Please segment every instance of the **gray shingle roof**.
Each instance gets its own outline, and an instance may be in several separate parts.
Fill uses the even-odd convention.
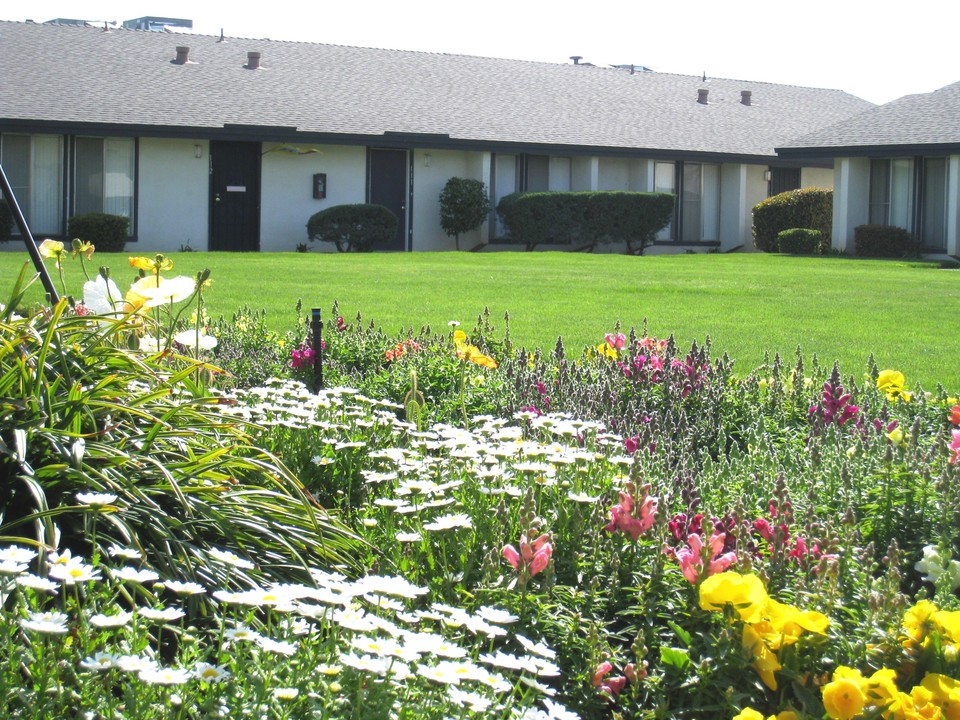
[[[802,154],[810,150],[823,151],[819,154],[837,155],[841,151],[851,149],[871,149],[924,146],[960,146],[960,81],[930,93],[905,96],[889,103],[868,110],[843,121],[820,129],[788,142],[781,150],[783,154]]]
[[[295,128],[306,139],[334,141],[396,133],[449,135],[453,142],[466,146],[547,144],[591,149],[618,148],[634,151],[714,153],[743,156],[772,156],[777,145],[865,110],[873,105],[842,91],[723,79],[703,83],[699,77],[595,67],[293,42],[228,38],[223,44],[210,36],[0,22],[0,126],[46,120],[67,127],[127,125],[141,134],[175,128],[205,129],[212,136],[227,124]],[[246,70],[247,51],[262,51],[263,70]],[[192,64],[174,64],[177,45],[189,45]],[[709,105],[697,104],[697,90],[709,87]],[[740,104],[741,90],[752,90],[752,106]]]

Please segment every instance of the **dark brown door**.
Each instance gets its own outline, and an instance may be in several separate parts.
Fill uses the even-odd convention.
[[[376,246],[373,250],[384,250],[403,251],[408,249],[407,241],[408,235],[408,207],[407,182],[408,166],[406,150],[384,149],[371,148],[368,153],[368,203],[386,206],[399,218],[397,234],[392,242],[385,246]]]
[[[211,178],[210,239],[209,250],[214,251],[259,251],[261,152],[259,143],[223,141],[212,141],[210,145]]]

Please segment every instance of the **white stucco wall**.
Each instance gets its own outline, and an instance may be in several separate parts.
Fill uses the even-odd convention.
[[[629,191],[634,189],[631,185],[631,160],[626,158],[613,158],[603,157],[598,159],[598,191]]]
[[[747,195],[747,166],[742,164],[725,163],[720,166],[720,215],[719,238],[721,251],[728,251],[746,244],[749,236],[750,208]]]
[[[298,244],[305,243],[314,251],[335,251],[331,244],[308,241],[306,223],[312,214],[336,205],[366,202],[366,148],[352,146],[302,145],[302,149],[316,148],[319,152],[314,154],[295,155],[285,152],[266,152],[262,158],[261,183],[261,229],[260,246],[262,251],[295,251]],[[327,177],[327,195],[325,199],[313,199],[312,192],[313,173],[325,173]],[[264,147],[269,150],[271,143]]]
[[[139,253],[176,251],[187,244],[194,250],[208,250],[209,206],[209,147],[207,141],[149,138],[141,138],[139,144],[138,205],[138,242],[127,244],[127,249]],[[195,157],[198,144],[201,149],[201,158]]]
[[[743,242],[742,251],[755,251],[752,233],[752,208],[757,204],[768,197],[769,185],[765,174],[767,170],[766,166],[746,165],[746,189],[745,194],[746,214],[745,218],[746,226],[743,231]]]
[[[413,177],[414,187],[413,210],[413,251],[452,251],[456,249],[456,239],[446,235],[441,228],[439,196],[448,180],[452,177],[480,180],[487,184],[489,180],[490,164],[489,153],[462,151],[428,150],[415,150],[413,154]],[[460,250],[470,250],[488,238],[487,224],[485,222],[479,229],[459,236]],[[427,154],[431,157],[428,166],[426,158]]]
[[[831,168],[801,168],[801,187],[804,188],[812,187],[825,188],[829,189],[834,187],[834,170]]]
[[[867,223],[869,216],[869,196],[870,158],[836,158],[834,170],[834,182],[832,244],[835,249],[853,254],[854,250],[854,227]]]
[[[595,157],[583,157],[579,156],[571,159],[571,169],[570,173],[571,179],[570,190],[575,191],[594,191],[598,190],[599,162],[599,158]]]

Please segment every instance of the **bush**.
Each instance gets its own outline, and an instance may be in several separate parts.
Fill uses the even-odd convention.
[[[855,255],[862,257],[882,257],[891,258],[914,257],[920,255],[920,245],[907,230],[895,226],[875,225],[861,225],[854,228],[855,246]]]
[[[824,245],[830,246],[832,237],[832,190],[820,188],[806,188],[784,192],[766,199],[753,207],[753,230],[754,244],[757,249],[766,252],[775,252],[779,250],[778,235],[781,231],[796,228],[808,228],[822,232]]]
[[[823,233],[817,230],[802,228],[791,228],[780,232],[777,237],[778,252],[796,254],[823,254],[824,250]]]
[[[503,197],[497,207],[497,212],[512,237],[525,244],[528,251],[541,243],[570,244],[577,242],[589,248],[601,243],[624,242],[629,254],[642,254],[644,247],[652,243],[657,232],[668,224],[672,216],[674,199],[671,194],[623,192],[541,192],[537,193],[516,193]]]
[[[0,199],[0,242],[6,242],[10,240],[12,236],[13,219],[12,212],[9,206],[5,200]]]
[[[91,243],[101,252],[123,252],[128,235],[129,219],[124,216],[101,213],[89,213],[72,217],[68,223],[68,237],[75,238]]]
[[[469,232],[479,227],[487,217],[491,208],[485,184],[482,181],[453,177],[448,180],[439,196],[441,227],[447,235],[454,235],[456,239],[456,247],[459,251],[459,234]]]
[[[378,244],[386,244],[395,236],[399,221],[396,215],[385,206],[369,204],[350,204],[335,206],[319,212],[311,216],[307,224],[308,239],[334,243],[339,252],[369,252]]]

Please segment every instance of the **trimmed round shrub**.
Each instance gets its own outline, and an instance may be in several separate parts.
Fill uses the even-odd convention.
[[[101,252],[123,252],[128,236],[129,218],[124,216],[101,213],[89,213],[72,217],[68,222],[68,229],[67,234],[69,238],[76,238],[93,244],[96,249]]]
[[[368,252],[374,249],[376,245],[389,243],[396,234],[399,220],[393,212],[382,205],[368,204],[348,204],[331,207],[311,216],[307,224],[308,239],[334,243],[339,252]]]
[[[780,232],[777,237],[778,250],[782,253],[799,254],[823,254],[823,234],[818,230],[803,228],[791,228]]]
[[[757,249],[766,252],[779,252],[778,237],[780,231],[797,228],[806,228],[818,230],[822,233],[824,243],[829,247],[832,239],[832,190],[820,188],[806,188],[784,192],[766,199],[753,207],[753,230],[754,244]]]
[[[459,235],[479,228],[489,215],[491,208],[485,184],[479,180],[451,177],[445,185],[439,196],[441,227],[446,234],[455,236],[457,249],[459,250]]]
[[[879,257],[892,258],[915,257],[920,254],[920,245],[906,229],[894,226],[868,224],[855,227],[854,231],[855,247],[855,254],[860,257]]]
[[[6,242],[10,240],[12,236],[13,216],[8,204],[5,200],[0,199],[0,242]]]

